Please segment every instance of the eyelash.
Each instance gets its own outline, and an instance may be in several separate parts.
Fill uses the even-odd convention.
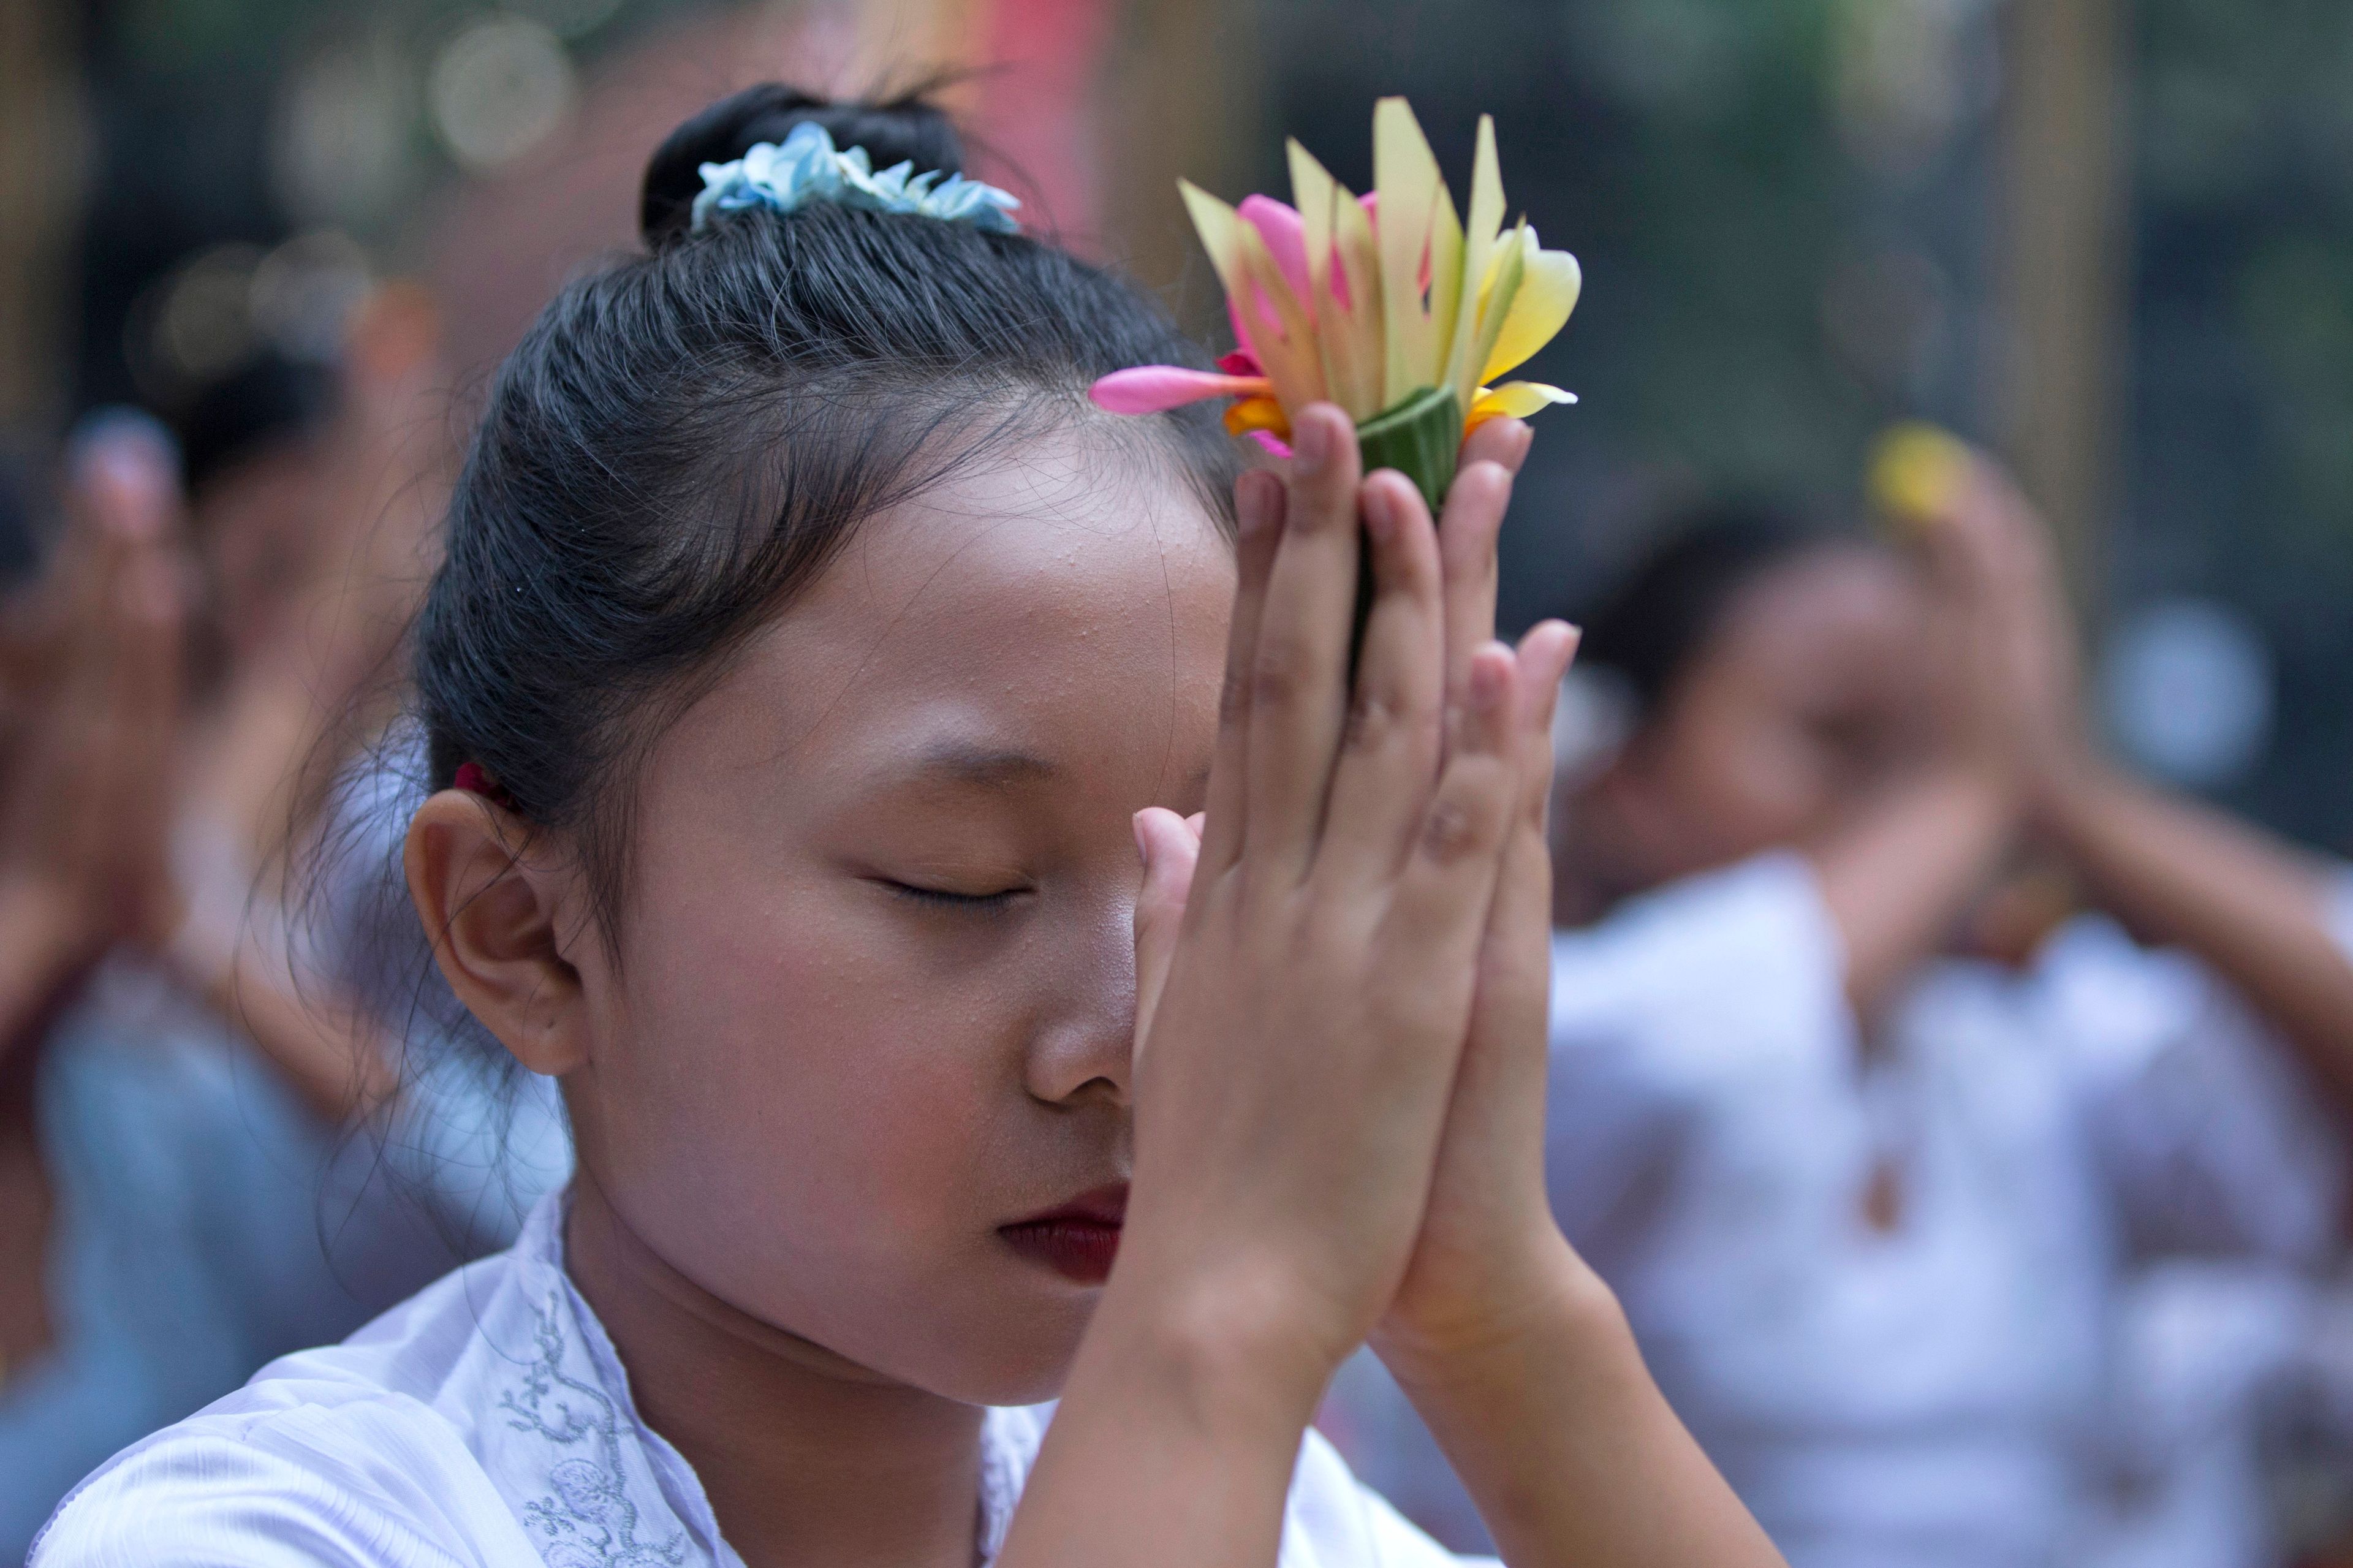
[[[883,884],[893,895],[920,904],[984,914],[1000,912],[1027,889],[1010,889],[989,894],[974,895],[917,886],[883,879]]]

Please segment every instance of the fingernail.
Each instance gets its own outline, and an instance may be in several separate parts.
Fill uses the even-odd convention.
[[[125,540],[142,541],[161,536],[169,477],[151,454],[132,448],[127,442],[107,445],[92,454],[89,470],[93,482],[106,492],[109,502],[100,521],[107,531]]]
[[[1386,544],[1394,535],[1397,526],[1394,500],[1383,485],[1368,485],[1362,491],[1361,507],[1366,531],[1376,542]]]
[[[1144,825],[1144,813],[1140,811],[1132,816],[1131,826],[1139,856],[1148,867],[1151,857],[1148,839]]]
[[[1320,416],[1311,415],[1303,419],[1294,430],[1293,443],[1294,471],[1303,476],[1312,475],[1321,470],[1330,456],[1331,437],[1327,421]]]

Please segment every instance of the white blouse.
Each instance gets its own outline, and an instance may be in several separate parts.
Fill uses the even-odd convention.
[[[2147,1407],[2152,1390],[2211,1383],[2214,1369],[2153,1366],[2135,1352],[2134,1288],[2157,1258],[2225,1256],[2288,1273],[2327,1257],[2345,1186],[2340,1144],[2302,1073],[2224,985],[2183,954],[2141,948],[2103,918],[2071,921],[2022,971],[1957,960],[1927,964],[1866,1050],[1843,990],[1844,946],[1807,861],[1778,852],[1663,889],[1556,942],[1548,1138],[1551,1196],[1565,1230],[1619,1293],[1666,1395],[1796,1568],[2029,1568],[2106,1563],[2105,1476],[2122,1417],[2140,1445],[2184,1422]],[[1436,1451],[1376,1369],[1358,1363],[1343,1378],[1335,1436],[1356,1469],[1443,1538],[1468,1546],[1479,1537]],[[1881,1166],[1896,1173],[1897,1222],[1882,1231],[1865,1220],[1865,1190]],[[2353,879],[2341,883],[2335,929],[2353,952]],[[2185,1552],[2141,1562],[2228,1562]],[[2185,1348],[2211,1360],[2212,1337]]]
[[[2226,986],[2184,954],[2139,947],[2109,920],[2084,916],[2060,928],[2021,972],[1954,959],[1928,964],[1865,1049],[1843,994],[1844,950],[1806,861],[1778,854],[1665,890],[1556,947],[1552,1183],[1563,1219],[1621,1295],[1663,1389],[1793,1563],[1804,1568],[1861,1568],[1893,1562],[1989,1568],[2094,1560],[2099,1530],[2094,1500],[2116,1385],[2147,1375],[2116,1363],[2119,1289],[2138,1266],[2187,1252],[2311,1265],[2327,1256],[2345,1185],[2339,1142],[2302,1072]],[[1884,1233],[1865,1223],[1863,1192],[1880,1164],[1895,1172],[1901,1212]]]
[[[513,1248],[448,1276],[339,1345],[287,1356],[264,1368],[244,1389],[121,1453],[69,1495],[34,1547],[33,1565],[58,1568],[741,1568],[686,1460],[638,1416],[624,1371],[596,1318],[564,1272],[560,1194],[540,1204]],[[1311,1432],[1303,1447],[1282,1522],[1279,1568],[1434,1568],[1457,1563],[1356,1480],[1330,1446]],[[984,1428],[976,1561],[994,1562],[1052,1408],[990,1409]]]

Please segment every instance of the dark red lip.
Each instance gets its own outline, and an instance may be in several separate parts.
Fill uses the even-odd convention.
[[[1016,1252],[1080,1284],[1100,1285],[1108,1279],[1118,1248],[1127,1199],[1127,1185],[1123,1182],[1094,1189],[1053,1208],[999,1227],[998,1233]]]

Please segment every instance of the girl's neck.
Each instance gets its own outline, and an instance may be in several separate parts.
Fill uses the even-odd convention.
[[[723,1535],[752,1568],[783,1568],[800,1563],[971,1568],[977,1540],[982,1411],[883,1379],[720,1300],[673,1269],[629,1227],[585,1170],[575,1177],[565,1237],[567,1271],[601,1321],[627,1369],[638,1414],[679,1450],[699,1477]]]

